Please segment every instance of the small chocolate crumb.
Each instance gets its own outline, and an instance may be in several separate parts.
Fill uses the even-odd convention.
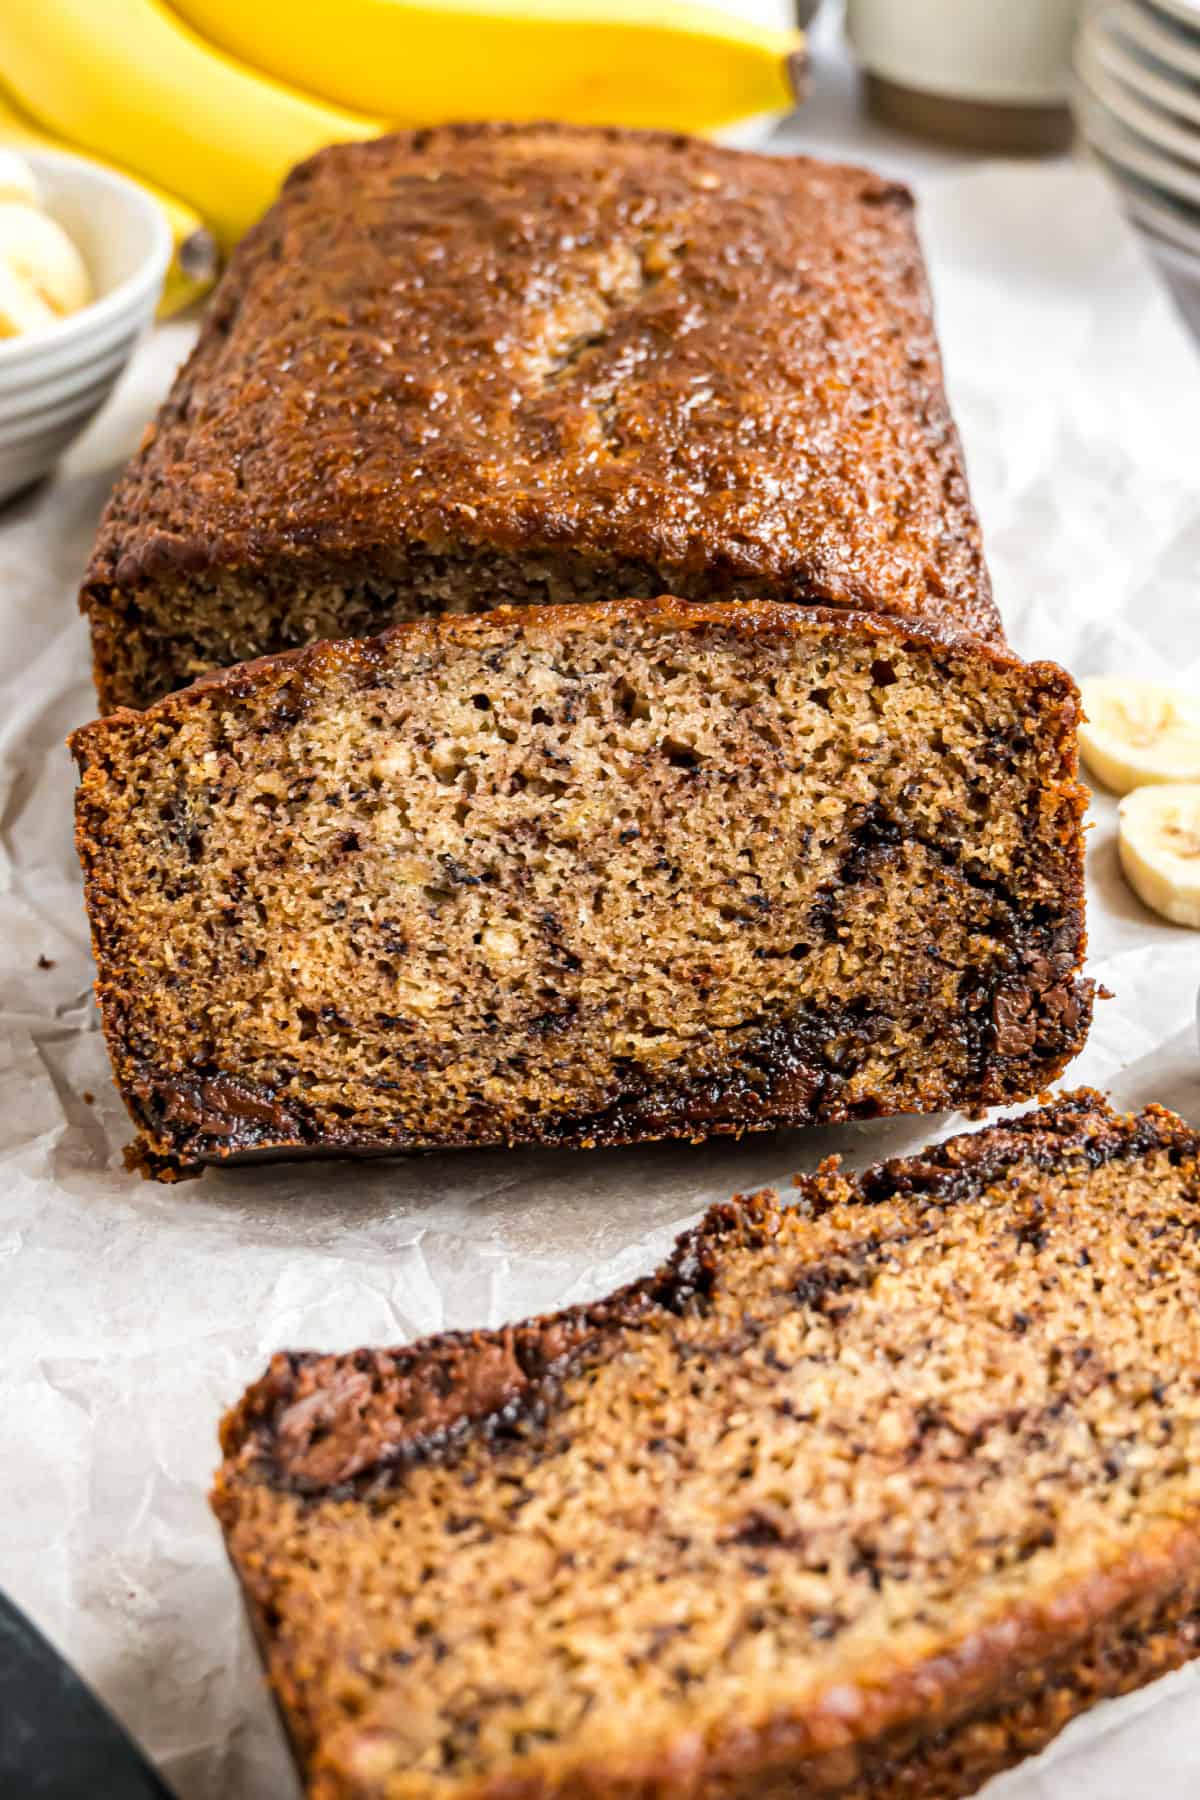
[[[1027,1054],[1036,1040],[1037,1021],[1032,1012],[1033,996],[1028,988],[1020,987],[1010,991],[1000,991],[993,1000],[994,1043],[997,1056],[1014,1057]]]
[[[82,1094],[82,1099],[86,1105],[91,1106],[95,1104],[95,1096],[93,1092],[89,1090],[84,1090]]]
[[[47,957],[43,954],[39,954],[37,960],[36,967],[40,970],[46,971],[51,970],[56,966],[55,960]]]

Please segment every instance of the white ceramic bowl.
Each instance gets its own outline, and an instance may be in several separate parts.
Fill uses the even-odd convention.
[[[101,407],[122,372],[138,340],[152,322],[171,254],[171,233],[159,208],[137,184],[83,159],[59,152],[31,151],[26,154],[37,178],[47,212],[63,226],[79,249],[88,268],[96,298],[84,309],[40,332],[0,341],[0,502],[48,471]]]
[[[918,0],[846,0],[846,30],[861,65],[873,74],[922,92],[1002,104],[1049,105],[1064,101],[1068,93],[1070,49],[1077,25],[1078,0]]]

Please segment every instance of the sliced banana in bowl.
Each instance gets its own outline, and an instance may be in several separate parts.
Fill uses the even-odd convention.
[[[0,199],[0,268],[4,272],[6,304],[0,301],[0,336],[17,335],[80,311],[92,298],[92,287],[83,259],[72,240],[56,221],[27,202]]]
[[[1118,846],[1122,869],[1132,888],[1145,905],[1173,923],[1200,929],[1200,782],[1147,785],[1127,794],[1120,803]]]
[[[27,282],[0,256],[0,339],[22,336],[54,324],[58,316],[34,288]]]
[[[1087,767],[1105,786],[1120,796],[1147,784],[1200,782],[1200,696],[1160,683],[1118,676],[1094,676],[1079,683],[1086,721],[1079,729],[1080,750]]]
[[[18,153],[0,144],[0,201],[21,203],[37,208],[40,204],[40,194],[34,174],[27,160]]]
[[[32,147],[24,157],[0,156],[0,503],[47,472],[98,411],[153,317],[173,245],[164,212],[141,185],[81,156]]]

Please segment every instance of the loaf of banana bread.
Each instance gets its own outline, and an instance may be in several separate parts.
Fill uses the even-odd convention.
[[[828,1165],[785,1207],[769,1191],[712,1210],[657,1274],[598,1303],[500,1330],[447,1335],[401,1350],[280,1354],[225,1421],[215,1505],[311,1800],[682,1800],[697,1795],[853,1800],[956,1800],[1036,1750],[1095,1701],[1139,1686],[1197,1653],[1200,1607],[1200,1139],[1161,1107],[1124,1119],[1084,1091],[1033,1114],[851,1178]]]
[[[211,668],[325,638],[367,635],[412,614],[640,595],[783,599],[945,619],[986,637],[999,637],[956,434],[949,416],[909,193],[860,169],[737,152],[658,133],[487,124],[452,126],[329,149],[294,171],[276,205],[241,245],[160,416],[111,498],[84,586],[102,708],[146,704]]]
[[[965,638],[942,642],[883,619],[790,605],[625,601],[412,621],[376,639],[323,644],[214,675],[142,712],[127,710],[78,731],[78,832],[109,1048],[146,1168],[165,1175],[248,1156],[486,1144],[597,1145],[1012,1101],[1036,1094],[1081,1046],[1091,1006],[1082,958],[1081,789],[1075,779],[1076,690],[1062,671]]]

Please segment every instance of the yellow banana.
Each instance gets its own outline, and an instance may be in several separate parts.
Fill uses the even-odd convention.
[[[19,105],[43,127],[170,188],[201,213],[223,246],[232,244],[272,201],[288,168],[329,142],[375,136],[379,122],[312,99],[240,65],[199,37],[156,0],[0,0],[0,71]]]
[[[114,171],[138,182],[163,210],[172,233],[174,249],[158,310],[159,318],[167,318],[209,290],[219,267],[219,254],[214,237],[196,211],[166,191],[122,168]],[[0,145],[29,149],[61,150],[115,168],[85,150],[38,128],[0,91]]]
[[[328,100],[408,124],[499,116],[518,119],[553,117],[580,123],[608,123],[706,132],[759,113],[787,110],[794,104],[804,45],[802,33],[763,29],[691,0],[449,0],[443,5],[398,0],[170,0],[176,12],[206,38],[245,63]]]

